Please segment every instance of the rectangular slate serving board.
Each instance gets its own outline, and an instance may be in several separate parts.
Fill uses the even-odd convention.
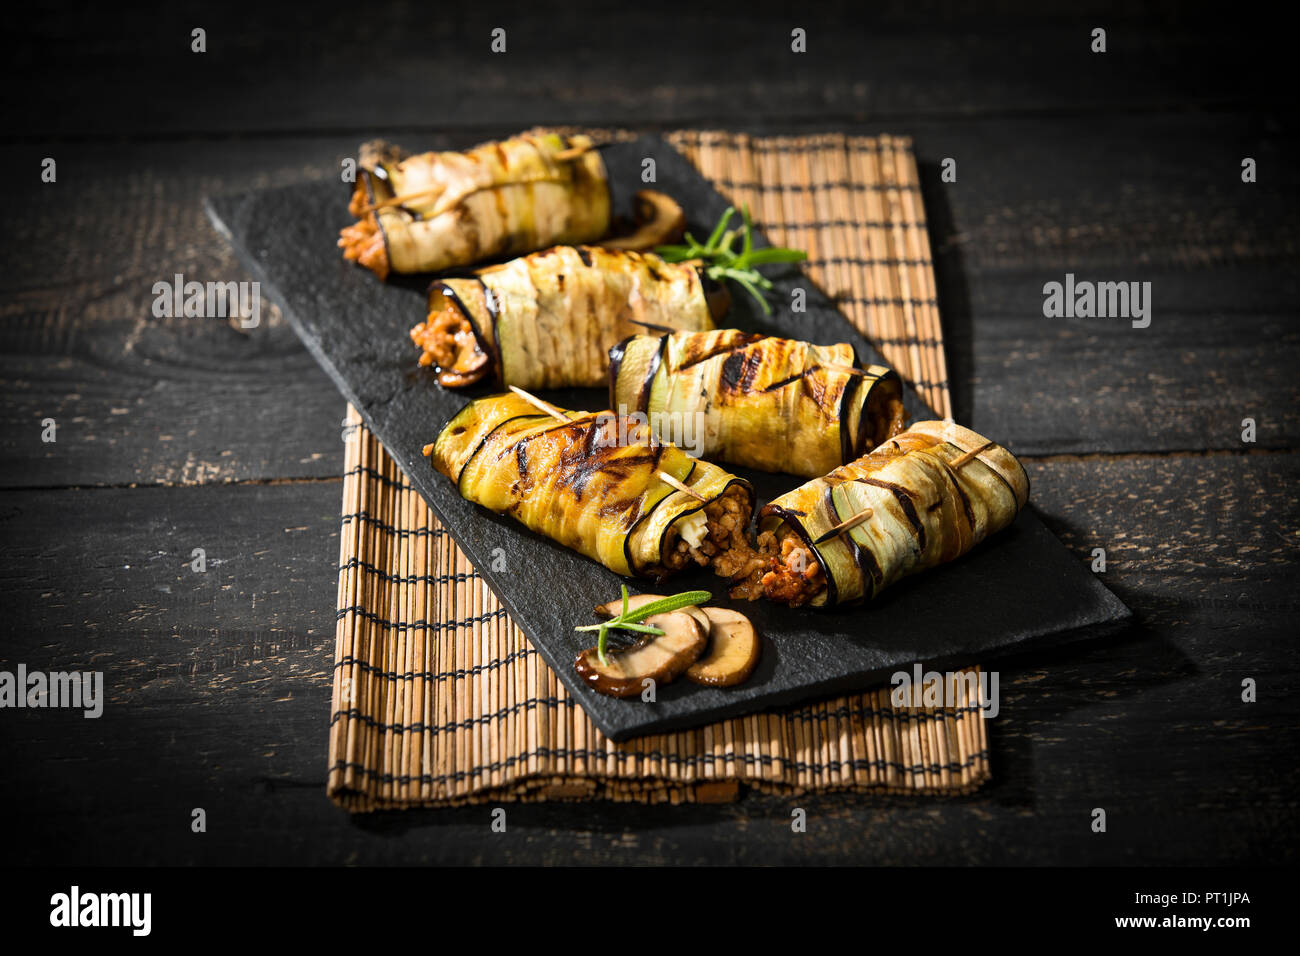
[[[631,590],[670,593],[699,587],[713,592],[716,604],[735,607],[751,618],[765,640],[761,661],[748,683],[729,689],[707,688],[681,680],[659,689],[655,703],[605,697],[580,684],[572,661],[594,638],[572,628],[595,621],[590,608],[618,596],[621,577],[587,559],[461,498],[420,452],[469,399],[493,390],[445,391],[419,363],[407,331],[423,317],[428,277],[391,277],[386,284],[343,258],[336,244],[338,230],[350,221],[346,209],[350,187],[338,182],[318,182],[209,199],[209,216],[318,360],[451,533],[515,620],[601,731],[613,739],[707,723],[784,704],[887,683],[891,674],[921,661],[927,668],[983,662],[993,655],[1077,638],[1128,618],[1130,612],[1054,537],[1029,506],[1008,529],[956,562],[902,581],[868,605],[822,611],[729,600],[724,581],[703,570],[682,574],[657,590],[651,581],[628,582]],[[826,344],[851,341],[863,362],[884,360],[800,269],[768,272],[776,286],[771,317],[738,289],[726,325]],[[695,236],[705,236],[728,203],[675,149],[654,136],[604,147],[616,212],[627,216],[646,156],[655,158],[658,187],[682,203]],[[551,402],[574,409],[605,409],[608,395],[595,389],[543,392]],[[730,469],[752,480],[763,503],[801,483],[802,479]],[[909,388],[905,401],[913,421],[936,417]],[[805,288],[807,312],[795,314],[789,308],[794,286]],[[504,554],[504,570],[493,570],[493,553]]]

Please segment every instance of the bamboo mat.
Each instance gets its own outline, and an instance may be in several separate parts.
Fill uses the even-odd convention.
[[[615,744],[598,731],[501,607],[493,593],[350,407],[348,414],[328,793],[350,811],[521,800],[590,799],[649,802],[715,802],[735,799],[742,787],[793,795],[816,790],[965,793],[989,779],[986,733],[974,698],[955,708],[894,708],[887,688]],[[899,137],[761,137],[691,130],[667,137],[734,203],[747,203],[772,242],[809,251],[809,274],[941,416],[951,414],[928,236],[910,141]]]

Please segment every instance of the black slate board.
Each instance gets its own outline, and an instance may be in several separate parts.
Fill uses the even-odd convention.
[[[323,366],[494,589],[502,603],[603,733],[616,740],[639,734],[698,725],[772,706],[885,683],[891,674],[920,660],[929,668],[985,662],[991,655],[1093,634],[1096,626],[1126,620],[1130,612],[1050,533],[1030,507],[1011,526],[962,559],[894,586],[869,606],[818,611],[727,600],[724,582],[704,571],[678,576],[661,592],[703,588],[750,616],[764,637],[763,657],[752,679],[735,689],[712,689],[681,681],[659,689],[656,703],[608,698],[580,685],[571,662],[592,640],[572,628],[595,620],[587,609],[618,595],[621,577],[458,496],[452,485],[435,472],[420,451],[469,398],[491,391],[456,392],[439,389],[428,370],[420,368],[406,331],[422,317],[428,277],[392,277],[387,284],[343,259],[335,243],[339,228],[351,221],[346,211],[349,187],[337,182],[319,182],[209,199],[208,214]],[[729,325],[827,344],[849,340],[865,362],[883,360],[808,277],[791,268],[771,275],[777,287],[770,318],[743,293],[735,295]],[[656,159],[657,188],[672,194],[686,209],[693,233],[705,236],[727,203],[681,155],[659,138],[647,137],[605,148],[617,212],[627,213],[646,156]],[[602,391],[544,392],[545,398],[570,409],[604,408],[608,399]],[[803,479],[734,470],[753,481],[763,502],[797,486]],[[913,420],[936,417],[910,389],[905,400]],[[790,290],[797,285],[807,290],[806,313],[790,312]],[[505,570],[492,570],[497,547],[505,555]],[[632,591],[655,590],[653,583],[637,581]]]

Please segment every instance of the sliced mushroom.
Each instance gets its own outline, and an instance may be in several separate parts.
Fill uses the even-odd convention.
[[[636,229],[628,235],[608,238],[597,243],[604,248],[637,251],[652,249],[657,246],[676,242],[682,238],[686,225],[684,212],[674,199],[663,193],[651,190],[641,190],[636,193],[636,208],[637,218]]]
[[[622,603],[621,598],[598,606],[594,609],[597,616],[604,618],[611,618],[620,614],[622,610]],[[662,599],[664,595],[644,594],[629,596],[628,606],[629,610],[636,610],[648,603]],[[707,636],[711,625],[709,619],[701,609],[694,605],[690,605],[679,609],[690,614],[698,621]]]
[[[693,682],[714,686],[732,686],[747,680],[759,660],[761,643],[755,630],[748,618],[733,610],[716,607],[707,607],[701,610],[710,622],[709,647],[707,653],[687,669],[686,677]]]
[[[575,668],[580,677],[595,691],[617,697],[631,697],[643,692],[643,680],[652,679],[657,685],[668,684],[699,658],[708,644],[707,632],[690,614],[677,611],[650,616],[644,623],[664,631],[663,635],[649,635],[628,649],[607,651],[607,662],[601,663],[596,647],[585,650],[575,660]]]

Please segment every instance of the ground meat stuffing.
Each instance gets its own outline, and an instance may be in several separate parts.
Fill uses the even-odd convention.
[[[901,400],[892,397],[884,402],[872,402],[867,409],[869,426],[868,433],[872,438],[872,448],[901,433],[906,430],[906,413]]]
[[[762,593],[769,599],[794,606],[799,606],[807,603],[826,589],[824,569],[813,552],[792,529],[786,528],[779,540],[770,531],[760,536],[760,546],[767,553],[777,552],[769,561],[770,569],[760,578]]]
[[[359,221],[340,230],[339,247],[343,249],[345,259],[355,261],[374,272],[381,280],[387,279],[389,265],[384,237],[373,211],[369,209],[367,193],[362,182],[357,181],[349,206],[349,212]]]
[[[767,552],[774,549],[775,537],[769,532],[761,532],[758,536],[756,549],[749,546],[746,541],[744,549],[737,548],[732,553],[735,560],[732,572],[727,575],[733,582],[729,593],[732,598],[752,601],[764,596],[761,580],[773,563],[773,559]]]
[[[710,567],[720,576],[732,578],[747,571],[748,563],[764,561],[753,550],[746,536],[751,510],[748,496],[742,488],[732,487],[723,496],[705,505],[706,533],[698,548],[692,547],[686,539],[681,537],[676,526],[671,528],[665,542],[664,567],[671,572],[680,570],[693,562],[702,567]]]
[[[814,554],[791,529],[785,529],[779,537],[771,531],[759,533],[756,548],[746,535],[750,520],[750,507],[747,495],[741,489],[734,489],[704,507],[707,524],[706,533],[699,547],[694,549],[673,527],[668,534],[662,568],[653,569],[660,577],[681,570],[692,562],[732,581],[730,596],[735,599],[754,600],[763,597],[797,606],[807,603],[826,589],[824,570]]]
[[[422,366],[435,366],[439,372],[439,383],[447,387],[459,387],[472,384],[482,378],[488,367],[488,357],[480,348],[470,322],[453,302],[448,301],[443,309],[430,313],[427,320],[411,329],[410,336],[415,345],[424,351],[418,362]]]
[[[727,495],[721,500],[722,510],[715,520],[710,521],[709,536],[702,546],[716,548],[716,555],[712,562],[714,572],[723,577],[733,579],[745,576],[763,562],[763,558],[752,548],[746,534],[750,517],[748,502],[739,496]]]

